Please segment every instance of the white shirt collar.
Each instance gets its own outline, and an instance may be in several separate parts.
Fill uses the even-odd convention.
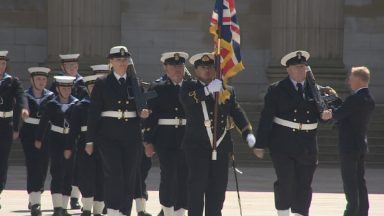
[[[116,79],[119,80],[121,78],[127,79],[125,78],[127,78],[127,74],[125,72],[123,76],[121,76],[114,71],[113,73]]]
[[[298,90],[297,84],[298,82],[294,80],[290,77],[289,78],[293,84],[296,90]],[[302,84],[302,85],[304,88],[305,82],[306,81],[299,82]]]
[[[368,88],[369,87],[362,87],[354,91],[355,94],[359,92],[360,90]]]
[[[200,80],[197,80],[204,86],[208,85],[208,84]]]
[[[173,85],[177,86],[175,85],[177,85],[181,87],[183,82],[183,79],[181,82],[177,83],[171,81]]]

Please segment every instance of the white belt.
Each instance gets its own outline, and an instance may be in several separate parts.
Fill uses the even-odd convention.
[[[30,118],[25,119],[24,122],[30,124],[38,125],[40,121],[40,119],[36,118],[28,117]]]
[[[69,133],[69,129],[71,128],[65,128],[53,125],[51,125],[51,131],[52,131],[63,134],[67,134]]]
[[[209,138],[211,145],[212,149],[213,147],[213,134],[211,128],[211,122],[209,118],[208,113],[207,107],[205,101],[201,101],[202,108],[204,119],[204,124],[206,128],[207,134]],[[216,142],[216,147],[218,147],[224,138],[227,132],[227,129],[225,128],[223,133],[220,137]],[[212,153],[212,160],[217,160],[217,152],[215,149]]]
[[[13,111],[4,112],[0,111],[0,118],[8,118],[13,117]]]
[[[104,117],[120,118],[133,118],[137,117],[137,116],[136,112],[130,111],[123,111],[125,112],[119,111],[105,111],[101,113],[101,116]]]
[[[319,123],[305,124],[301,123],[293,122],[276,117],[274,117],[273,121],[277,124],[294,129],[301,130],[313,130],[317,128],[318,124]]]
[[[81,128],[81,132],[86,132],[87,130],[87,126],[82,126]]]
[[[176,126],[186,125],[186,119],[159,119],[158,121],[158,125],[176,125],[174,126],[178,125]]]

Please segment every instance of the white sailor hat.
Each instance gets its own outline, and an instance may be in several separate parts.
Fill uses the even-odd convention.
[[[8,55],[8,51],[4,50],[3,50],[1,51],[0,52],[0,60],[7,60],[5,61],[9,60]]]
[[[184,64],[186,60],[189,56],[188,53],[184,52],[166,52],[162,54],[160,60],[163,64],[177,65],[178,64]]]
[[[91,67],[93,72],[97,74],[102,73],[108,73],[110,70],[110,68],[108,64],[100,64],[98,65],[93,65],[89,67]]]
[[[80,54],[60,54],[59,56],[61,60],[62,63],[69,62],[77,62],[79,58]]]
[[[47,76],[48,78],[48,73],[52,70],[46,67],[30,67],[29,69],[28,67],[28,72],[29,72],[31,76]]]
[[[310,55],[307,51],[301,50],[296,50],[298,51],[291,52],[286,55],[281,59],[281,63],[282,65],[287,67],[291,65],[302,64],[308,65],[307,64],[309,63],[307,62],[310,57]]]
[[[97,75],[92,75],[83,77],[83,81],[85,82],[85,86],[86,85],[94,84],[96,82],[97,78],[105,76],[102,74],[95,74]]]
[[[131,54],[128,50],[127,47],[123,46],[115,46],[111,48],[109,53],[108,58],[127,58],[131,56]]]
[[[206,52],[204,53],[199,53],[192,56],[189,60],[190,63],[196,67],[202,65],[210,65],[214,64],[214,55],[215,54]]]
[[[54,76],[54,79],[57,84],[57,85],[62,86],[72,86],[74,84],[74,80],[77,78],[70,76]]]

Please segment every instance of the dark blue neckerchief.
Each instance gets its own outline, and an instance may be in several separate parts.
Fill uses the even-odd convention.
[[[69,98],[69,99],[68,103],[64,104],[60,102],[59,96],[56,96],[53,100],[60,108],[63,113],[65,113],[67,111],[70,106],[78,102],[78,99],[74,97],[71,95]]]
[[[25,93],[26,97],[27,97],[32,100],[39,106],[40,106],[42,102],[46,100],[46,99],[54,94],[54,93],[46,89],[43,89],[42,97],[38,98],[37,98],[33,95],[33,91],[31,86],[29,89],[25,91]]]
[[[13,77],[11,76],[5,72],[4,73],[3,78],[4,79],[0,80],[0,87],[2,83],[2,82],[6,80],[7,79],[9,79]]]

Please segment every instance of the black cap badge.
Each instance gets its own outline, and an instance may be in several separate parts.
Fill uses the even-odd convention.
[[[298,59],[301,60],[302,56],[302,53],[301,52],[297,52],[296,54]]]
[[[204,55],[201,59],[203,62],[207,62],[211,60],[210,59],[208,55]]]
[[[175,61],[179,61],[180,57],[180,54],[179,53],[175,53],[174,56]]]
[[[120,52],[121,56],[125,56],[125,51],[122,47],[120,50]]]

